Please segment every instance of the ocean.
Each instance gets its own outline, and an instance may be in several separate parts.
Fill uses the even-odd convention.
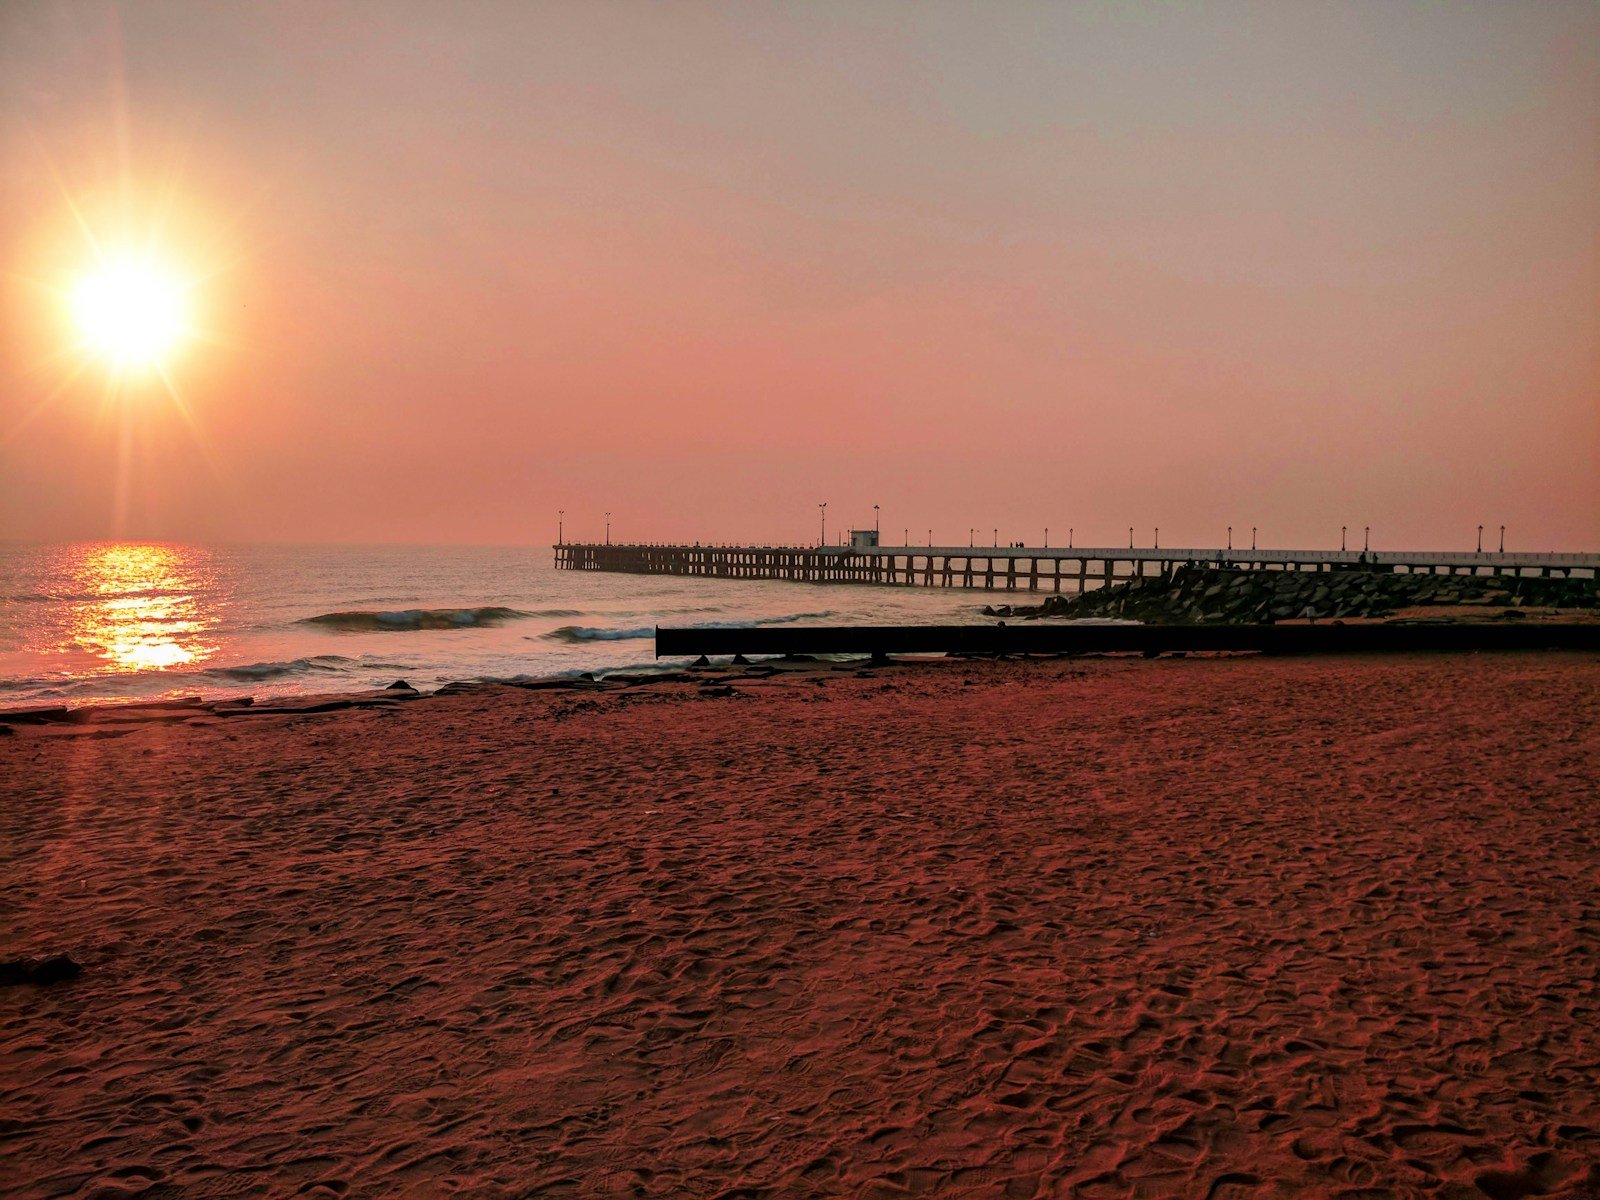
[[[164,543],[106,543],[0,546],[0,704],[71,703],[178,696],[315,694],[382,687],[400,678],[423,690],[457,680],[514,679],[681,664],[652,657],[654,625],[755,625],[792,622],[882,624],[977,621],[991,595],[942,590],[556,571],[548,548],[352,546],[201,546]]]

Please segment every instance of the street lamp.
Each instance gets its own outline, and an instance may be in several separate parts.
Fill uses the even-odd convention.
[[[1068,548],[1073,548],[1073,542],[1075,529],[1069,526],[1069,539]]]
[[[1155,527],[1154,532],[1154,540],[1153,545],[1155,549],[1159,549],[1159,527]]]
[[[821,534],[819,540],[819,548],[826,546],[826,527],[825,516],[826,502],[819,502],[819,508],[821,523]]]
[[[1256,539],[1257,529],[1253,525],[1252,529],[1251,548],[1253,552],[1257,548],[1256,544],[1257,538]]]
[[[1346,551],[1346,536],[1347,526],[1341,526],[1341,552]]]
[[[874,506],[874,531],[876,535],[879,531],[879,516],[880,506],[876,504]]]
[[[1133,527],[1129,527],[1129,548],[1130,550],[1134,548],[1134,531]]]
[[[1045,527],[1044,532],[1044,537],[1043,548],[1048,549],[1048,527]]]
[[[1364,541],[1363,552],[1365,553],[1370,550],[1370,526],[1364,526]]]
[[[1501,525],[1499,528],[1500,532],[1499,545],[1499,552],[1504,554],[1505,546],[1505,526]]]
[[[993,539],[994,547],[997,548],[998,546],[998,531],[996,527],[993,531]]]
[[[564,510],[558,510],[558,545],[564,544]]]
[[[969,527],[969,548],[975,548],[975,528]]]
[[[1227,548],[1230,552],[1232,549],[1232,529],[1231,525],[1227,527]]]
[[[1477,552],[1481,554],[1482,552],[1482,534],[1484,526],[1480,524],[1477,528],[1478,532],[1477,548]]]
[[[606,531],[605,538],[607,547],[611,544],[610,523],[611,514],[608,510],[605,514],[606,526]]]

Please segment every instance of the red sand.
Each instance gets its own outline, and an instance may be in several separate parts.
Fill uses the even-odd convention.
[[[739,685],[751,698],[705,696],[685,685],[590,697],[499,689],[415,701],[397,711],[253,718],[0,737],[1,953],[70,949],[86,967],[77,982],[0,989],[0,1191],[17,1196],[467,1193],[476,1196],[1600,1196],[1600,661],[1554,654],[1391,659],[1115,661],[956,664]]]

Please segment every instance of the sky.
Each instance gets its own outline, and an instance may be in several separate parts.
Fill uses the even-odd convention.
[[[886,539],[964,544],[973,528],[1010,540],[1111,544],[1217,545],[1256,526],[1262,546],[1324,548],[1370,527],[1374,548],[1462,548],[1506,525],[1507,549],[1600,550],[1600,7],[1589,3],[898,3],[326,3],[8,2],[0,13],[0,538],[536,544],[601,536],[608,510],[617,540],[814,541],[824,500],[831,530],[882,522]],[[98,248],[155,255],[186,283],[192,331],[154,370],[120,372],[82,348],[66,300]]]

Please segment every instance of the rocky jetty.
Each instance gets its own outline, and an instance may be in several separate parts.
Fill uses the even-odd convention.
[[[1600,583],[1593,579],[1576,579],[1407,574],[1370,570],[1312,572],[1234,569],[1187,563],[1166,574],[1107,587],[1074,596],[1052,595],[1039,605],[985,607],[986,615],[1025,618],[1116,618],[1168,624],[1257,623],[1310,618],[1382,618],[1416,606],[1482,606],[1485,618],[1518,619],[1527,608],[1590,609],[1600,608]]]

